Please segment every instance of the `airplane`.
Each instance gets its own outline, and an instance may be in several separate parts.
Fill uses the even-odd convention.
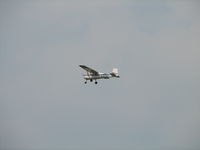
[[[94,70],[84,65],[79,65],[79,67],[80,67],[86,71],[88,73],[85,75],[83,75],[83,78],[87,81],[83,82],[86,84],[88,79],[89,80],[90,80],[91,83],[94,79],[95,80],[95,84],[99,83],[97,81],[97,79],[109,79],[114,77],[116,78],[120,78],[120,76],[118,74],[118,70],[117,68],[113,68],[112,72],[110,73],[101,73]]]

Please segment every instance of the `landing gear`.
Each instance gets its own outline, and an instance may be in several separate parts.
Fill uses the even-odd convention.
[[[95,79],[95,84],[99,84],[98,83]],[[87,80],[86,79],[84,83],[87,84]],[[94,81],[92,80],[91,78],[90,82]]]

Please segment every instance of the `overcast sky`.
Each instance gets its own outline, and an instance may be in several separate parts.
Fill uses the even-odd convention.
[[[200,1],[183,1],[179,0],[175,1],[125,1],[121,0],[99,1],[67,1],[61,0],[49,1],[45,0],[39,1],[30,0],[8,1],[0,0],[0,149],[20,149],[32,150],[36,149],[99,150],[121,149],[134,150],[195,150],[200,149],[200,17]],[[113,67],[118,67],[121,79],[99,80],[98,84],[90,83],[85,85],[82,75],[85,71],[78,67],[80,63],[102,72],[110,72]]]

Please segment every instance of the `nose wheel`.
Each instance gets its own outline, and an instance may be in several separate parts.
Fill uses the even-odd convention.
[[[96,84],[99,82],[95,81],[95,85]]]
[[[87,84],[87,81],[83,82],[86,84]]]

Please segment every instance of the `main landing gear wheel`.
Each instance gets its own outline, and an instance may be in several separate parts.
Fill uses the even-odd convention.
[[[95,85],[96,84],[99,82],[95,81]]]
[[[94,80],[90,79],[90,83],[91,82]]]
[[[87,84],[87,81],[83,82],[86,84]]]

